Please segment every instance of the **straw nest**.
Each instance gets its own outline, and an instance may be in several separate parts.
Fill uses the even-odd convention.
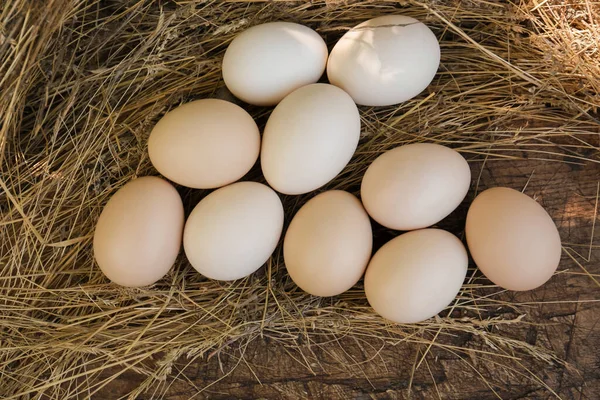
[[[316,298],[303,293],[288,279],[279,247],[265,267],[245,280],[228,283],[206,280],[190,267],[183,254],[166,278],[149,288],[127,289],[109,283],[94,263],[90,244],[95,223],[109,196],[134,177],[155,174],[146,151],[147,137],[154,123],[167,111],[186,101],[207,97],[233,99],[224,88],[220,68],[223,51],[235,35],[251,25],[276,20],[296,21],[316,29],[331,47],[347,29],[366,19],[390,13],[404,13],[426,22],[441,40],[442,60],[438,74],[427,91],[411,101],[392,107],[361,108],[363,138],[351,163],[326,189],[341,188],[357,194],[361,177],[369,163],[383,151],[408,142],[437,142],[456,148],[475,166],[494,159],[535,159],[591,167],[600,161],[598,107],[600,103],[600,6],[589,1],[529,1],[502,3],[479,1],[380,2],[238,3],[189,1],[167,2],[136,1],[8,0],[0,8],[0,398],[85,398],[107,387],[124,371],[133,371],[144,377],[129,396],[145,393],[153,399],[165,394],[182,373],[173,369],[177,361],[202,362],[227,350],[243,356],[243,348],[259,336],[291,353],[298,351],[299,363],[312,346],[337,346],[344,337],[358,344],[379,343],[383,346],[420,346],[413,368],[422,369],[432,348],[494,365],[510,377],[544,383],[534,372],[545,365],[565,363],[544,343],[534,344],[508,334],[502,326],[533,324],[528,312],[538,305],[512,301],[470,266],[467,281],[455,302],[440,316],[423,323],[403,326],[387,322],[370,310],[360,285],[337,298]],[[287,222],[309,196],[283,196]],[[207,193],[179,187],[187,212]],[[244,106],[263,127],[271,109]],[[498,383],[473,367],[473,377],[493,387]],[[377,226],[374,233],[379,244],[395,234]],[[460,217],[443,226],[462,236]],[[467,346],[453,340],[463,333],[473,338]],[[263,181],[258,167],[244,179]]]

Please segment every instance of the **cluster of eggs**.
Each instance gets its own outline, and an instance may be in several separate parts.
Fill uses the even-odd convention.
[[[199,202],[185,222],[182,200],[173,185],[159,177],[142,177],[129,182],[110,199],[99,218],[94,237],[94,256],[105,275],[117,284],[134,287],[149,285],[162,278],[176,261],[182,242],[189,263],[204,276],[218,280],[236,280],[252,274],[270,258],[280,240],[284,224],[284,210],[278,194],[297,195],[317,190],[335,178],[349,162],[359,143],[361,123],[357,105],[380,106],[404,102],[423,91],[435,76],[440,60],[440,46],[429,28],[413,18],[395,15],[371,19],[348,31],[329,53],[324,41],[315,31],[301,25],[281,21],[255,26],[238,35],[230,44],[223,59],[223,80],[231,92],[242,101],[259,106],[275,106],[261,135],[253,118],[240,106],[217,98],[189,102],[167,113],[154,127],[148,141],[148,153],[153,166],[167,179],[189,188],[216,189]],[[430,228],[457,208],[469,191],[471,175],[467,161],[455,150],[436,144],[415,143],[394,148],[377,157],[362,177],[361,200],[346,191],[328,190],[307,201],[291,220],[283,242],[284,263],[292,280],[304,291],[317,296],[335,296],[353,287],[364,275],[365,295],[376,312],[393,321],[406,323],[422,321],[439,313],[457,296],[466,276],[469,256],[460,239],[443,230]],[[529,290],[547,281],[558,265],[561,249],[559,235],[551,218],[534,200],[512,189],[496,188],[480,193],[469,209],[466,226],[467,242],[475,262],[488,278],[507,289]],[[408,231],[385,244],[372,257],[373,237],[370,218],[390,229]],[[268,185],[240,180],[260,158],[261,169]],[[330,84],[316,83],[326,69]]]

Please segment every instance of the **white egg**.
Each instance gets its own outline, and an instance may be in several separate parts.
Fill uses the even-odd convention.
[[[328,84],[311,84],[296,90],[282,100],[272,113],[268,120],[264,131],[261,152],[261,164],[263,173],[270,186],[283,194],[300,194],[309,192],[323,186],[337,176],[349,162],[355,151],[360,137],[360,117],[357,107],[348,94],[339,88]]]
[[[283,228],[284,212],[280,199],[274,191],[265,185],[254,182],[238,182],[214,191],[200,201],[189,216],[184,228],[183,241],[185,253],[191,265],[199,272],[209,278],[219,280],[233,280],[245,277],[259,269],[270,257],[277,245]]]
[[[398,15],[391,15],[371,19],[356,26],[346,33],[332,49],[327,66],[327,74],[330,82],[348,92],[357,104],[371,106],[383,106],[395,104],[409,100],[424,90],[434,78],[440,62],[440,47],[435,35],[428,27],[414,18]]]
[[[248,103],[263,106],[275,105],[295,89],[311,83],[317,82],[324,72],[327,60],[328,51],[324,40],[313,30],[305,26],[288,22],[272,22],[251,27],[240,34],[232,41],[225,53],[222,66],[223,78],[227,87],[235,96]]]

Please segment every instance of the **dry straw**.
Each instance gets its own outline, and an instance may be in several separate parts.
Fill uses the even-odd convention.
[[[175,361],[202,362],[222,351],[242,351],[256,337],[270,338],[311,370],[317,368],[304,358],[311,346],[336,345],[343,337],[359,344],[422,346],[413,368],[422,368],[430,349],[439,349],[470,359],[487,360],[512,375],[543,385],[530,366],[563,362],[542,344],[537,346],[503,335],[499,325],[529,323],[524,315],[533,304],[510,303],[473,269],[456,301],[443,316],[410,327],[387,323],[371,311],[360,286],[334,299],[321,299],[304,294],[287,277],[279,248],[263,270],[246,279],[229,284],[205,280],[181,257],[170,273],[156,285],[141,289],[123,289],[109,283],[92,261],[91,240],[95,222],[108,197],[133,177],[154,174],[145,149],[149,130],[161,115],[182,102],[205,97],[231,98],[223,88],[219,64],[226,46],[237,33],[252,25],[275,20],[297,21],[315,29],[332,45],[349,28],[366,19],[389,13],[404,13],[426,22],[441,40],[442,62],[438,75],[424,94],[401,105],[382,108],[362,108],[363,138],[354,158],[341,175],[327,186],[357,192],[363,171],[380,152],[402,144],[417,141],[442,143],[458,149],[472,164],[493,159],[539,159],[587,166],[600,162],[598,107],[600,103],[600,15],[598,3],[583,1],[496,2],[492,1],[369,2],[259,3],[200,1],[156,2],[146,1],[7,0],[0,3],[0,397],[70,399],[92,396],[128,369],[146,377],[130,396],[142,393],[155,398],[167,392],[173,380],[184,379],[172,369]],[[287,221],[310,196],[283,197]],[[188,212],[205,193],[179,188]],[[468,333],[480,344],[464,348],[452,338]],[[248,110],[263,124],[270,110],[251,106]],[[473,376],[494,388],[494,382],[473,368]],[[258,167],[246,179],[262,180]],[[499,306],[513,313],[493,314]],[[390,234],[379,228],[378,237]]]

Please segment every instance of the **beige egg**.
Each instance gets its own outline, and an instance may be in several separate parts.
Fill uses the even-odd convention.
[[[370,304],[377,313],[392,321],[400,323],[416,323],[435,316],[450,304],[459,292],[466,276],[468,261],[467,252],[459,239],[448,232],[437,229],[424,229],[406,233],[391,240],[378,250],[369,263],[365,276],[365,293]]]
[[[183,242],[185,253],[191,265],[199,272],[208,278],[227,281],[243,278],[253,273],[267,261],[277,246],[283,227],[284,213],[282,204],[277,194],[267,186],[256,182],[237,182],[214,191],[200,201],[189,216],[185,226]]]
[[[558,267],[561,256],[561,240],[555,224],[546,211],[535,200],[520,192],[506,187],[498,187],[484,191],[476,197],[469,209],[466,222],[466,237],[470,252],[479,269],[494,283],[506,289],[520,291],[535,289],[549,280]]]
[[[175,262],[180,249],[184,218],[183,204],[179,195],[173,186],[163,179],[148,176],[136,179],[128,183],[116,192],[107,203],[98,220],[94,234],[93,243],[94,256],[101,270],[112,281],[122,286],[137,287],[153,284],[164,276]]]
[[[284,240],[284,259],[287,270],[294,282],[304,291],[317,296],[333,296],[344,292],[356,284],[363,274],[371,255],[372,245],[372,232],[369,218],[359,200],[348,192],[335,190],[322,193],[307,202],[292,219]]]
[[[217,99],[202,99],[185,104],[167,113],[156,125],[150,135],[148,142],[148,151],[151,162],[162,175],[176,183],[193,188],[216,188],[235,182],[245,175],[257,161],[260,149],[260,134],[257,126],[252,117],[242,108],[232,103]]]
[[[447,216],[459,206],[469,190],[471,174],[467,161],[456,151],[447,147],[435,144],[418,143],[398,147],[383,153],[369,166],[363,178],[361,188],[361,197],[365,208],[371,217],[381,225],[395,230],[411,230],[425,228],[437,223]]]

